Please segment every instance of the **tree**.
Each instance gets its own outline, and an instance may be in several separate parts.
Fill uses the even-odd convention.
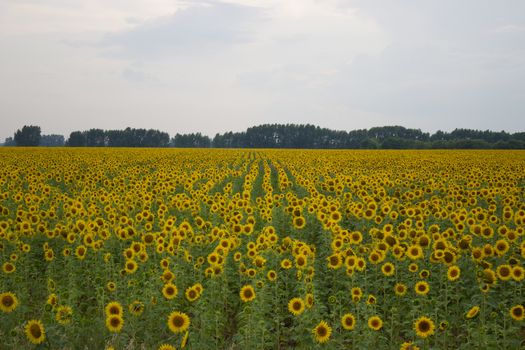
[[[29,126],[25,125],[22,130],[18,129],[14,135],[14,139],[17,146],[37,146],[40,144],[41,136],[41,128],[38,126]]]
[[[41,141],[40,142],[40,146],[49,147],[59,147],[64,146],[65,141],[64,140],[64,136],[55,134],[51,134],[53,135],[42,135]]]
[[[70,134],[69,138],[66,143],[67,146],[74,147],[85,147],[86,145],[86,136],[81,132],[79,131],[75,131]]]
[[[16,144],[12,137],[7,137],[4,142],[3,146],[16,146]]]

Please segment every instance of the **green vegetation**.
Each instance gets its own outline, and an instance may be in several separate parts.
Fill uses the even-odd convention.
[[[113,130],[91,129],[87,131],[75,131],[71,133],[65,145],[73,147],[167,147],[190,148],[286,148],[309,149],[525,149],[525,132],[510,133],[503,131],[497,132],[488,130],[456,129],[451,132],[438,131],[433,134],[399,126],[388,126],[348,131],[337,131],[312,125],[282,124],[265,124],[259,126],[251,127],[242,132],[228,132],[216,135],[213,139],[200,133],[176,134],[171,140],[168,133],[157,130],[152,130],[127,128],[123,130]],[[60,135],[44,135],[40,138],[40,127],[24,126],[23,130],[18,130],[14,138],[7,138],[4,146],[60,146],[64,145],[64,138]]]

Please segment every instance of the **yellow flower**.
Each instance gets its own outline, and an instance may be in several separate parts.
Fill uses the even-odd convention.
[[[433,321],[429,318],[425,316],[422,316],[416,320],[414,324],[414,329],[419,337],[424,338],[434,334],[435,325]]]
[[[303,313],[305,309],[305,305],[304,301],[300,298],[295,297],[290,300],[288,304],[288,309],[293,315],[297,316]]]
[[[332,329],[328,324],[328,323],[324,321],[320,321],[320,322],[312,331],[315,341],[319,343],[326,343],[329,339],[331,335],[332,331]]]
[[[447,273],[447,277],[449,281],[455,281],[459,279],[461,274],[461,271],[459,267],[455,265],[453,265],[449,267]]]
[[[477,316],[480,310],[480,307],[478,306],[474,306],[466,313],[465,317],[468,319],[471,319]]]
[[[56,318],[57,322],[63,325],[66,325],[70,323],[72,317],[73,311],[71,307],[62,305],[57,307],[56,311],[55,320]]]
[[[382,319],[378,316],[373,316],[368,319],[368,327],[376,331],[378,331],[382,328],[383,324],[383,323]]]
[[[351,330],[355,327],[355,323],[356,321],[354,315],[350,313],[347,313],[342,316],[341,321],[342,327],[347,330]]]
[[[29,341],[34,344],[40,344],[44,342],[45,338],[45,330],[43,325],[41,321],[39,320],[31,320],[29,321],[28,321],[25,327],[25,333]]]
[[[178,290],[176,286],[171,283],[166,283],[168,284],[165,284],[162,290],[162,293],[165,298],[169,300],[173,299],[177,296],[178,292]]]
[[[250,285],[246,285],[242,287],[240,293],[240,297],[243,302],[247,302],[252,301],[256,298],[255,292],[252,286]]]
[[[415,289],[416,294],[421,295],[427,295],[430,289],[429,284],[425,281],[421,281],[417,282],[414,289]]]
[[[163,344],[157,349],[160,350],[175,350],[177,349],[173,346],[169,344]]]
[[[124,320],[121,316],[116,314],[111,314],[113,315],[108,315],[106,319],[106,326],[110,332],[115,333],[119,333],[122,329],[124,324]]]
[[[123,314],[123,309],[120,303],[115,301],[108,303],[105,308],[105,312],[108,317],[112,315],[122,316]]]
[[[182,312],[177,311],[173,311],[168,317],[168,321],[167,323],[170,330],[175,333],[181,333],[185,331],[189,328],[190,323],[190,319],[188,315]]]
[[[511,317],[515,320],[518,321],[522,321],[525,317],[525,312],[524,314],[525,309],[524,309],[523,305],[519,304],[512,307],[509,312]]]
[[[385,276],[392,276],[395,272],[395,267],[393,263],[387,262],[388,263],[384,263],[381,268],[382,272]]]
[[[9,313],[15,310],[18,305],[18,300],[15,294],[10,292],[5,292],[0,294],[0,309],[2,312]]]

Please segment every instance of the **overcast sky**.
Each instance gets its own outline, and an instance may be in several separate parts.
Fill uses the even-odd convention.
[[[15,130],[26,124],[40,125],[44,134],[59,133],[68,136],[71,131],[98,127],[104,129],[136,127],[161,129],[171,134],[200,131],[211,136],[218,132],[243,130],[247,127],[264,123],[310,123],[330,128],[347,130],[387,125],[400,125],[431,131],[464,128],[525,131],[525,0],[450,0],[430,1],[408,0],[385,1],[373,0],[242,0],[208,1],[144,0],[0,0],[0,140],[12,135]]]

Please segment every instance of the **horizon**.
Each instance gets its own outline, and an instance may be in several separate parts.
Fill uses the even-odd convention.
[[[392,125],[374,126],[367,128],[341,130],[343,129],[333,129],[319,125],[309,124],[294,124],[298,126],[313,126],[317,128],[338,132],[350,132],[360,130],[369,130],[374,128],[395,127],[401,127],[407,129],[419,130],[423,133],[426,133],[432,135],[439,131],[446,133],[450,133],[456,130],[464,129],[483,132],[487,131],[496,133],[503,132],[511,135],[513,134],[525,132],[525,129],[512,132],[505,130],[475,129],[459,128],[455,128],[451,130],[441,130],[429,131],[417,128],[411,128],[400,125]],[[135,129],[144,129],[149,130],[151,129],[167,133],[171,138],[178,134],[182,135],[195,134],[200,134],[209,138],[212,139],[218,134],[222,135],[229,132],[236,133],[241,133],[246,132],[247,129],[268,125],[288,125],[283,123],[265,123],[256,125],[249,126],[243,130],[228,130],[210,135],[199,131],[191,131],[186,133],[176,132],[171,132],[164,130],[149,128],[136,128],[129,126],[116,129],[104,129],[95,127],[91,129],[100,129],[105,131],[118,130],[124,130],[128,128]],[[72,132],[84,132],[89,131],[89,129],[83,130],[73,130],[67,134],[51,133],[46,133],[41,125],[23,125],[16,129],[11,136],[0,140],[0,144],[3,144],[7,138],[13,138],[13,136],[17,130],[21,130],[25,126],[37,126],[41,127],[41,135],[44,136],[59,135],[64,137],[66,142]],[[293,124],[292,122],[287,124]]]
[[[255,125],[278,123],[311,124],[334,130],[366,129],[387,125],[398,125],[431,133],[441,130],[449,132],[457,128],[513,132],[525,131],[525,3],[518,0],[489,3],[467,0],[460,3],[451,0],[414,3],[406,0],[385,3],[377,0],[226,0],[220,1],[200,0],[110,1],[8,0],[0,3],[0,124],[0,140],[4,140],[24,125],[40,125],[44,134],[58,134],[66,137],[73,131],[97,128],[108,130],[130,127],[162,130],[170,134],[199,132],[210,137],[227,131],[238,132]]]

